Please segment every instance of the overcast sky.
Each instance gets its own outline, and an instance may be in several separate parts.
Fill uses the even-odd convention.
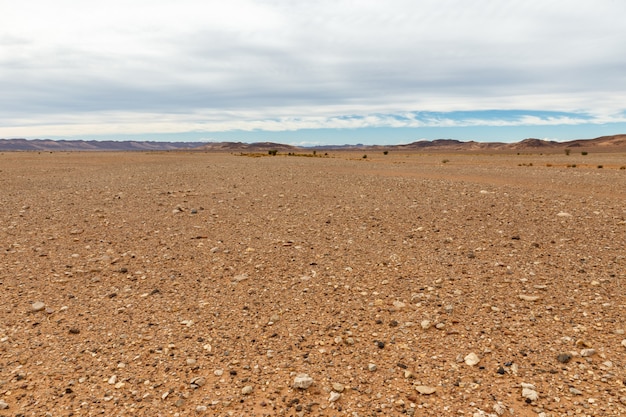
[[[288,143],[396,143],[447,137],[468,140],[519,140],[532,136],[561,140],[626,132],[626,0],[370,0],[348,1],[246,0],[210,1],[110,0],[100,2],[71,0],[0,1],[0,137],[186,140],[273,140]]]

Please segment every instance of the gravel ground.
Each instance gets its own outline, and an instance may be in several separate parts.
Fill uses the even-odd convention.
[[[2,153],[0,162],[0,416],[417,416],[626,416],[626,322],[626,175],[624,154],[571,155],[379,154],[332,153],[325,157],[174,153]]]

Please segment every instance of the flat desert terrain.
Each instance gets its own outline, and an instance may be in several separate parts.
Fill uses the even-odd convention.
[[[0,416],[487,416],[626,416],[626,168],[626,154],[400,154],[331,153],[326,157],[278,156],[191,152],[129,153],[1,152],[0,158]]]

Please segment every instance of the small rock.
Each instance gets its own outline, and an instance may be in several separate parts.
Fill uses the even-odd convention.
[[[537,400],[539,397],[538,393],[535,390],[533,385],[529,384],[522,384],[523,387],[522,392],[522,397],[532,402]],[[526,387],[523,386],[526,385]]]
[[[368,370],[372,372],[376,371],[377,370],[377,366],[375,364],[371,363],[369,363],[368,366]]]
[[[464,357],[464,362],[469,366],[474,366],[480,362],[480,358],[474,353],[471,353]]]
[[[0,410],[4,410],[9,408],[9,405],[5,402],[2,400],[0,400]]]
[[[217,369],[214,371],[214,375],[218,376],[222,376],[224,371],[221,369]]]
[[[338,401],[341,397],[341,394],[337,392],[333,391],[331,391],[330,396],[328,401],[330,402],[334,402]]]
[[[431,322],[428,320],[422,320],[420,324],[423,330],[426,330],[430,328],[431,326]]]
[[[441,330],[443,330],[445,327],[445,323],[439,322],[441,323],[436,324],[436,329]]]
[[[423,395],[430,395],[436,392],[436,387],[433,387],[420,385],[415,387],[416,391]]]
[[[196,407],[196,412],[201,413],[206,412],[208,408],[209,407],[202,405],[200,405]]]
[[[507,410],[505,406],[500,402],[496,403],[492,407],[498,416],[504,415]]]
[[[252,393],[253,391],[253,387],[249,385],[248,385],[244,387],[243,387],[241,392],[242,392],[243,395],[248,395]]]
[[[624,347],[626,347],[626,339],[625,339],[621,341],[621,345]]]
[[[406,307],[406,305],[405,303],[398,300],[397,300],[393,302],[393,306],[398,309],[402,309]]]
[[[196,389],[205,385],[206,381],[207,380],[203,377],[195,377],[191,379],[190,384],[190,385],[192,389]]]
[[[535,301],[539,299],[541,297],[537,296],[533,296],[521,294],[518,295],[518,296],[521,300],[528,301]]]
[[[569,390],[570,393],[574,395],[582,395],[583,393],[583,392],[573,387],[570,387]]]
[[[345,388],[343,384],[334,382],[336,383],[332,383],[332,389],[337,392],[340,393],[342,393],[343,392]]]
[[[34,303],[31,306],[32,311],[35,312],[43,311],[46,308],[45,303],[41,302],[42,301],[38,301]]]
[[[564,364],[568,363],[572,359],[572,355],[568,353],[562,353],[557,356],[557,360],[561,363],[565,363]]]
[[[595,349],[582,349],[580,353],[581,357],[589,357],[595,355],[596,352]]]
[[[112,385],[116,384],[117,380],[117,376],[115,375],[114,375],[110,377],[107,382],[108,382],[108,384]]]
[[[556,215],[559,217],[572,217],[572,215],[566,212],[560,212]]]
[[[81,331],[77,328],[70,328],[69,331],[70,334],[79,334],[80,332]]]
[[[298,374],[294,379],[293,387],[296,388],[302,389],[306,389],[310,387],[313,383],[313,378],[306,374]]]

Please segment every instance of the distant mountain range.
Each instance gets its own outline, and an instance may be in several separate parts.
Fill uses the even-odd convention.
[[[526,139],[516,143],[462,141],[451,139],[424,140],[402,145],[335,145],[308,147],[299,147],[269,142],[246,143],[238,142],[167,142],[145,141],[104,141],[28,139],[0,139],[0,151],[170,151],[175,150],[217,152],[266,152],[270,150],[276,150],[281,153],[290,152],[370,150],[423,151],[514,151],[518,152],[529,151],[555,151],[567,149],[577,150],[611,151],[626,151],[626,134],[606,136],[591,139],[582,139],[563,142],[549,141],[537,139]]]

